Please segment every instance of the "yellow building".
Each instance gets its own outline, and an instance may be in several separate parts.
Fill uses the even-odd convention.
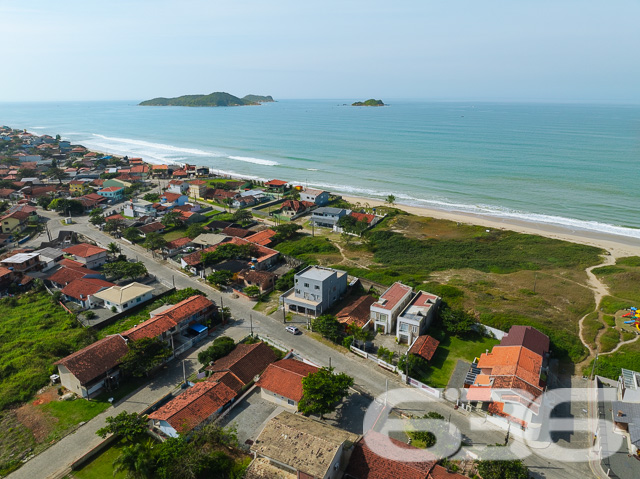
[[[83,195],[92,191],[92,190],[89,186],[89,181],[73,180],[69,182],[69,189],[70,193],[74,196],[79,195]]]

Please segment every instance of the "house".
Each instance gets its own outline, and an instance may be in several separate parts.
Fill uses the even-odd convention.
[[[377,301],[372,295],[365,295],[358,298],[350,304],[346,306],[336,314],[336,318],[345,328],[350,325],[354,325],[361,328],[366,329],[370,322],[370,306]]]
[[[611,401],[612,418],[614,423],[614,430],[621,433],[626,436],[630,454],[637,457],[640,446],[640,403],[635,403],[620,401]]]
[[[438,307],[441,301],[440,297],[420,290],[414,297],[398,317],[397,321],[396,336],[398,343],[407,344],[411,344],[417,337],[425,334],[431,323],[436,316]]]
[[[0,188],[0,199],[5,199],[3,200],[9,199],[11,194],[14,193],[14,190],[7,188]]]
[[[371,317],[375,330],[387,334],[391,334],[396,331],[396,320],[401,311],[408,305],[413,296],[412,288],[401,283],[397,282],[390,287],[380,296],[379,300],[371,305],[370,310]]]
[[[347,272],[326,267],[310,266],[295,274],[294,279],[294,287],[279,297],[285,306],[291,311],[314,316],[319,316],[332,306],[347,290]]]
[[[273,418],[269,420],[250,449],[256,457],[261,457],[269,460],[272,465],[294,474],[299,478],[338,479],[342,477],[355,443],[359,439],[358,435],[331,426],[313,419],[283,411]]]
[[[47,247],[39,250],[35,251],[39,256],[39,260],[42,265],[41,271],[47,271],[56,266],[58,261],[64,258],[64,253],[62,250],[55,248]]]
[[[154,222],[143,225],[137,228],[141,235],[146,238],[146,235],[150,233],[163,233],[165,229],[165,225],[160,222]]]
[[[303,396],[302,379],[310,374],[318,372],[319,368],[294,359],[284,359],[269,365],[255,385],[261,388],[261,397],[269,401],[296,412],[299,402]]]
[[[194,198],[202,198],[205,191],[208,183],[204,180],[194,180],[188,183],[188,192],[182,191],[183,194],[187,194]]]
[[[190,184],[185,181],[181,180],[170,180],[167,191],[168,192],[180,195],[186,195],[190,188]],[[196,181],[201,181],[200,179]]]
[[[211,231],[220,231],[229,226],[231,226],[235,224],[233,222],[214,220],[209,222],[205,228]],[[238,225],[234,225],[238,227],[240,226]]]
[[[419,356],[428,361],[432,359],[438,346],[439,346],[439,341],[432,337],[428,335],[421,335],[416,338],[411,345],[407,353]]]
[[[192,240],[187,237],[182,237],[184,238],[179,238],[172,241],[167,242],[164,248],[163,247],[163,252],[167,255],[172,256],[178,253],[182,249],[192,245]]]
[[[281,191],[285,189],[287,182],[282,180],[274,179],[269,181],[264,183],[264,186],[270,189],[279,190]]]
[[[105,203],[109,200],[103,196],[99,195],[96,193],[90,193],[77,198],[75,199],[82,203],[85,212],[89,212],[94,209],[98,207],[103,203]]]
[[[231,206],[234,208],[239,208],[237,209],[249,207],[258,204],[258,200],[252,196],[237,196],[231,200]]]
[[[510,328],[507,334],[501,339],[500,344],[502,346],[522,346],[539,355],[544,358],[548,356],[550,351],[550,338],[533,327],[527,326],[515,325]]]
[[[170,192],[166,192],[161,195],[160,199],[162,204],[174,206],[179,206],[183,205],[188,201],[188,197],[183,194],[174,193]]]
[[[270,197],[263,190],[253,189],[249,189],[251,190],[247,190],[240,192],[240,197],[253,197],[257,203],[263,202],[269,199]]]
[[[92,344],[54,363],[58,368],[61,383],[65,388],[83,398],[89,398],[95,396],[104,388],[109,389],[117,384],[119,373],[118,367],[123,357],[129,350],[125,339],[121,336],[116,334],[99,340]]]
[[[84,180],[71,180],[68,184],[69,188],[69,192],[74,196],[78,195],[82,195],[93,190],[89,186],[90,181]]]
[[[254,234],[254,232],[243,228],[229,226],[223,229],[221,233],[227,236],[229,236],[241,238],[245,238]]]
[[[107,261],[107,250],[98,246],[86,243],[81,243],[65,248],[63,251],[68,254],[73,256],[75,260],[84,265],[89,269],[102,266]]]
[[[246,237],[246,240],[252,243],[258,244],[263,246],[267,246],[272,243],[272,239],[277,233],[272,229],[266,229]]]
[[[87,309],[101,306],[102,300],[96,297],[95,294],[107,288],[114,286],[114,284],[104,280],[96,278],[88,278],[84,277],[82,278],[73,280],[62,289],[61,292],[67,300],[78,304],[83,308]]]
[[[496,346],[489,352],[482,354],[477,362],[473,364],[467,378],[469,388],[465,389],[466,401],[474,402],[502,421],[495,423],[505,428],[511,423],[515,423],[523,429],[540,428],[541,424],[536,419],[540,405],[540,397],[546,388],[548,337],[538,332],[532,334],[518,326],[510,339]],[[517,337],[521,338],[521,344],[514,344]],[[547,351],[542,355],[536,351]],[[527,346],[522,345],[526,340]]]
[[[156,217],[157,213],[153,203],[145,200],[135,199],[137,200],[132,199],[125,203],[123,213],[127,216],[136,218],[146,216]]]
[[[281,210],[281,214],[292,217],[298,215],[305,213],[308,209],[313,207],[316,205],[310,202],[293,200],[285,200],[282,204]]]
[[[235,399],[236,393],[222,382],[203,381],[195,384],[148,416],[152,423],[153,427],[165,435],[171,437],[176,437],[187,434],[197,428],[201,427],[221,413],[223,409]]]
[[[35,269],[39,269],[40,265],[39,257],[39,253],[35,252],[24,252],[22,253],[18,253],[8,257],[0,261],[3,267],[7,268],[16,273],[25,273]]]
[[[195,238],[192,242],[196,245],[198,245],[202,248],[208,247],[210,246],[214,246],[226,240],[228,238],[224,235],[212,233],[203,233]]]
[[[238,281],[245,286],[258,286],[261,294],[268,293],[274,289],[277,276],[273,273],[266,271],[260,271],[248,269],[244,269],[238,273]]]
[[[115,285],[111,287],[98,292],[93,295],[104,302],[105,309],[114,309],[118,313],[122,312],[140,305],[152,299],[154,288],[146,285],[135,282],[122,286]]]
[[[100,273],[86,268],[79,263],[80,267],[61,265],[61,267],[48,276],[46,279],[51,282],[54,287],[63,288],[74,280],[86,277],[103,277]],[[65,261],[71,261],[69,260],[64,260],[59,263],[61,264]]]
[[[214,303],[202,295],[195,295],[172,306],[167,305],[150,312],[150,318],[121,334],[129,339],[134,341],[144,338],[159,338],[169,344],[172,348],[174,357],[204,339],[208,333],[208,328],[201,323],[208,323],[210,318],[216,314],[217,309]]]
[[[277,358],[273,350],[264,341],[252,344],[247,344],[243,343],[239,344],[226,356],[217,360],[212,364],[206,367],[206,370],[215,373],[231,372],[246,386],[252,383],[256,376],[260,375],[270,364],[275,362]]]
[[[343,217],[349,214],[350,210],[343,209],[339,208],[327,207],[320,207],[312,211],[311,220],[315,226],[325,227],[332,228],[337,225],[339,220]]]
[[[116,202],[120,201],[124,199],[124,188],[116,186],[109,186],[101,189],[96,193],[103,196],[112,202]]]
[[[329,192],[327,191],[309,188],[305,188],[300,191],[300,200],[305,202],[309,202],[314,204],[318,206],[326,206],[329,202]]]
[[[352,218],[357,222],[360,223],[364,222],[367,225],[360,231],[363,231],[370,228],[379,222],[385,216],[380,216],[376,215],[352,211],[347,215]],[[333,227],[333,231],[338,233],[342,233],[344,231],[343,227],[336,223]],[[349,234],[354,234],[353,232]]]
[[[14,233],[23,231],[28,225],[29,220],[31,216],[30,213],[21,211],[15,211],[0,217],[0,223],[2,227],[2,233]]]
[[[224,203],[228,201],[232,201],[238,194],[238,193],[232,191],[228,191],[223,189],[215,188],[217,189],[207,189],[204,193],[204,199],[209,200],[213,200],[219,203]]]
[[[207,217],[201,214],[194,211],[187,211],[175,210],[181,213],[180,218],[188,225],[195,223],[200,223],[206,221]],[[177,209],[182,207],[178,206]]]

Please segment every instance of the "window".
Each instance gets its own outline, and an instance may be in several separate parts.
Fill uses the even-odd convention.
[[[316,285],[313,287],[317,290],[319,290],[320,289],[319,285]]]
[[[307,288],[309,287],[309,283],[304,283],[304,287]]]
[[[412,332],[415,333],[419,332],[418,331],[418,327],[417,326],[413,326],[412,328]]]
[[[289,399],[287,401],[288,405],[292,405],[292,406],[296,403],[293,400]]]
[[[399,327],[399,331],[405,332],[408,331],[408,324],[406,323],[401,322]]]
[[[300,294],[300,290],[298,289],[295,290],[296,294]]]
[[[139,303],[141,300],[141,299],[139,296],[136,301],[137,302]]]
[[[125,303],[123,304],[123,308],[125,308],[129,306],[127,305],[129,304]]]

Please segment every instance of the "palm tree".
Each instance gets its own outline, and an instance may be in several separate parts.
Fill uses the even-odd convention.
[[[393,206],[395,202],[396,198],[393,194],[389,194],[386,199],[386,203],[387,203],[391,206]]]
[[[113,463],[114,469],[114,473],[121,472],[126,472],[127,478],[136,479],[146,479],[152,477],[154,463],[151,452],[151,446],[150,442],[141,442],[123,448],[119,457]]]
[[[113,242],[112,242],[107,245],[108,252],[113,255],[113,257],[120,253],[120,246],[117,244]]]

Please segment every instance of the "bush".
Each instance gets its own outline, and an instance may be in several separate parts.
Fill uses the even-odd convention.
[[[349,349],[353,343],[354,339],[354,337],[352,336],[346,336],[343,340],[342,344],[345,348]]]
[[[198,360],[204,367],[219,359],[225,356],[235,349],[236,344],[232,338],[224,336],[216,338],[211,346],[205,350],[201,351],[198,355]]]
[[[93,319],[97,316],[95,312],[90,310],[89,310],[84,313],[85,318],[89,320]]]

